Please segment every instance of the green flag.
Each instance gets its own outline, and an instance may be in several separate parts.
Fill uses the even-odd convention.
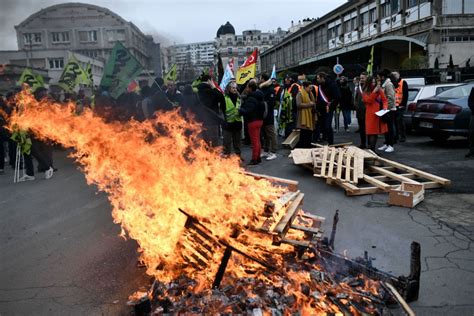
[[[45,86],[44,85],[44,81],[42,76],[33,74],[33,73],[29,68],[25,68],[20,77],[18,84],[21,85],[25,84],[29,86],[32,92],[35,92],[37,88]]]
[[[93,87],[93,77],[91,64],[90,61],[87,65],[85,72],[87,77],[87,82],[86,84],[91,87]]]
[[[373,75],[373,71],[374,55],[374,46],[372,46],[371,51],[369,62],[367,66],[367,70],[366,70],[369,76],[371,76]]]
[[[58,82],[58,85],[67,92],[73,92],[77,84],[81,83],[88,84],[88,78],[86,73],[77,60],[73,55],[68,62],[68,63],[65,67],[61,76]]]
[[[164,82],[166,85],[168,81],[173,81],[174,83],[177,79],[177,65],[175,64],[173,64],[170,69],[168,73],[164,76]]]
[[[121,42],[117,42],[115,45],[107,62],[100,86],[105,90],[108,90],[113,98],[118,98],[121,94],[127,90],[128,84],[140,74],[143,68],[133,55],[131,55]]]

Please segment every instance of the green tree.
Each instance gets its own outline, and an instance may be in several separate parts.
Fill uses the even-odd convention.
[[[418,69],[423,69],[427,68],[427,57],[422,54],[413,54],[411,58],[406,58],[401,64],[401,69],[407,70]]]

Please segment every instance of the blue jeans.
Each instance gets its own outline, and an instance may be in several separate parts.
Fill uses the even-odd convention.
[[[342,111],[344,122],[344,127],[346,130],[351,123],[351,110],[349,109],[343,109]]]

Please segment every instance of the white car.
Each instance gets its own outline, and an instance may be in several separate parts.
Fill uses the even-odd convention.
[[[416,109],[416,105],[418,100],[429,98],[437,95],[440,93],[450,89],[457,86],[461,85],[461,83],[442,83],[444,84],[421,85],[409,85],[409,89],[407,105],[406,111],[404,113],[404,119],[406,130],[408,131],[412,130],[412,117]]]

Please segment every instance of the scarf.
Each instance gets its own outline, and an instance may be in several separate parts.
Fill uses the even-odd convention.
[[[314,130],[315,121],[312,108],[306,108],[299,110],[299,120],[301,127],[305,129]],[[310,97],[309,93],[304,89],[301,89],[300,94],[301,92],[302,103],[306,103],[315,102]]]

